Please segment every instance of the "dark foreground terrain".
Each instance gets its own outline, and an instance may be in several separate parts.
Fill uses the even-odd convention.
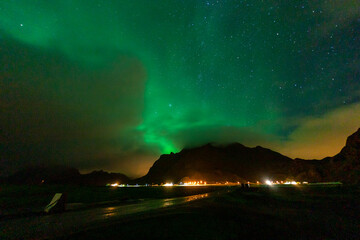
[[[103,226],[90,230],[85,230],[61,239],[190,239],[298,239],[360,239],[360,188],[352,186],[322,187],[308,186],[295,186],[293,187],[268,187],[254,188],[247,190],[236,188],[231,192],[203,199],[186,204],[166,209],[159,210],[124,218],[109,225]]]
[[[110,202],[109,206],[97,205],[90,207],[47,216],[17,216],[0,219],[0,235],[2,239],[41,239],[45,238],[70,239],[220,239],[360,239],[360,186],[330,185],[298,185],[296,186],[264,186],[245,189],[236,186],[232,187],[203,188],[199,187],[159,187],[137,188],[102,188],[82,189],[72,188],[66,189],[71,193],[78,192],[69,199],[81,201],[112,200],[126,196],[136,199],[141,197],[145,200],[118,205],[119,202]],[[181,197],[192,194],[201,194],[201,197]],[[39,188],[37,193],[41,196],[46,189]],[[34,193],[35,189],[30,189],[27,194]],[[214,191],[205,195],[204,191]],[[15,204],[21,204],[20,200]]]
[[[68,210],[73,206],[79,209],[110,205],[134,203],[139,200],[146,199],[160,199],[180,197],[211,192],[219,190],[219,187],[210,186],[208,187],[189,187],[191,188],[177,187],[170,188],[164,187],[129,187],[121,188],[100,186],[102,187],[90,186],[62,185],[0,185],[0,220],[5,218],[11,218],[21,216],[26,216],[43,211],[44,207],[50,202],[55,193],[67,193]]]

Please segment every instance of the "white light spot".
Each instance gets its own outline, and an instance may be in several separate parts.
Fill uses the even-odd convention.
[[[268,180],[267,180],[264,182],[268,185],[272,185],[273,184],[272,181]]]

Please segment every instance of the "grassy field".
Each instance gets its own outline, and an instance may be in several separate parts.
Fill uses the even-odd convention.
[[[239,188],[229,193],[193,202],[189,204],[128,217],[110,224],[93,230],[83,231],[77,234],[66,237],[66,239],[204,239],[360,239],[360,188],[356,186],[340,186],[334,187],[308,186],[283,188],[275,187],[254,188],[245,190]]]
[[[170,198],[197,194],[211,192],[220,188],[218,187],[169,187],[139,187],[125,188],[103,187],[75,186],[63,185],[0,185],[0,217],[5,215],[18,214],[41,211],[50,201],[56,192],[67,193],[68,203],[81,203],[92,206],[106,202],[117,202],[119,203],[133,200],[142,199]]]

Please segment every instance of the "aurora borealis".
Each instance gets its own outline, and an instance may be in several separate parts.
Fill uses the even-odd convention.
[[[338,1],[235,1],[155,0],[89,1],[72,0],[50,1],[0,1],[0,139],[1,167],[16,168],[26,163],[50,162],[70,165],[84,170],[101,169],[123,172],[133,177],[144,174],[160,154],[179,151],[183,148],[211,142],[225,143],[237,141],[249,146],[263,145],[291,157],[320,158],[337,153],[345,143],[345,137],[360,127],[360,2],[356,0]]]

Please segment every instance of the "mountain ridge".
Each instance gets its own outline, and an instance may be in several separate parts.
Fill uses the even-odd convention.
[[[231,181],[235,182],[256,181],[262,181],[266,179],[279,180],[290,180],[316,182],[325,181],[340,181],[346,183],[360,183],[360,128],[346,139],[346,143],[339,153],[331,157],[326,157],[320,160],[306,160],[298,158],[293,159],[270,149],[259,146],[249,147],[237,142],[226,144],[209,143],[202,146],[191,148],[184,148],[180,152],[161,155],[145,176],[132,180],[122,173],[109,173],[101,170],[81,175],[78,169],[59,165],[49,166],[45,165],[35,166],[28,166],[5,178],[1,178],[0,182],[22,184],[39,184],[43,183],[64,184],[99,185],[116,182],[123,183],[153,183],[176,182],[194,180],[202,180],[210,182],[220,182]]]
[[[360,127],[356,132],[347,138],[346,144],[339,153],[332,157],[327,157],[321,160],[306,160],[298,158],[293,159],[283,155],[270,149],[259,146],[251,148],[239,143],[231,143],[227,145],[209,143],[199,147],[191,148],[185,148],[178,153],[163,154],[153,165],[145,176],[135,180],[138,182],[154,183],[173,182],[178,182],[187,179],[213,181],[263,181],[267,178],[279,180],[294,179],[298,181],[341,181],[349,183],[356,183],[360,182]]]
[[[125,175],[121,173],[110,173],[102,170],[96,171],[91,172],[86,174],[81,174],[78,169],[66,166],[60,165],[43,165],[30,165],[23,168],[11,175],[5,178],[1,179],[2,182],[14,184],[73,184],[82,185],[103,186],[108,183],[112,183],[116,182],[121,183],[129,183],[130,179]]]

